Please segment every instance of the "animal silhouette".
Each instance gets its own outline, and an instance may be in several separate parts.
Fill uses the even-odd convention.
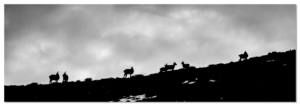
[[[243,60],[247,60],[248,56],[247,52],[245,50],[244,54],[240,54],[239,57],[240,57],[239,61]]]
[[[191,66],[189,64],[185,64],[183,60],[182,63],[181,63],[183,68],[186,69],[187,69]]]
[[[63,82],[68,82],[68,74],[67,76],[66,72],[62,75],[63,77]]]
[[[160,72],[164,72],[167,71],[167,67],[166,69],[167,64],[165,64],[165,66],[160,68]]]
[[[51,84],[53,79],[56,83],[57,83],[60,77],[59,76],[59,72],[57,72],[56,75],[53,74],[49,76],[50,80],[49,84],[50,82]]]
[[[174,62],[173,65],[166,65],[168,64],[165,65],[166,71],[171,70],[172,72],[177,64]]]
[[[134,70],[132,66],[131,69],[125,69],[124,72],[124,78],[126,78],[129,73],[130,77],[131,77],[131,76],[134,72]]]

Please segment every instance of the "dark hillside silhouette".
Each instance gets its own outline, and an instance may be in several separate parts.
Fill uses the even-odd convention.
[[[184,68],[171,71],[167,71],[145,75],[134,75],[130,78],[109,78],[98,80],[90,80],[62,83],[40,84],[34,83],[24,86],[5,86],[5,102],[9,102],[20,101],[24,102],[35,101],[70,101],[74,102],[83,101],[114,102],[124,101],[157,102],[215,102],[219,101],[236,102],[296,102],[296,49],[284,52],[274,52],[258,57],[246,58],[249,56],[245,56],[243,61],[214,64],[201,68]],[[127,70],[132,71],[133,67]],[[125,69],[124,74],[128,73]],[[171,66],[167,69],[171,70]]]

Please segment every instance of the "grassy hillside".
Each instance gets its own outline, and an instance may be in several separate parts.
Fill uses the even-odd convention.
[[[181,102],[222,101],[292,101],[296,101],[296,50],[290,50],[292,51],[280,52],[274,52],[258,57],[254,57],[244,61],[225,63],[227,64],[219,64],[209,65],[208,67],[192,69],[182,69],[160,73],[156,73],[146,76],[140,75],[136,75],[131,78],[113,78],[90,81],[82,82],[77,82],[59,83],[42,85],[33,83],[25,86],[5,86],[5,102],[18,101],[85,101],[116,102],[121,101],[168,102],[173,102],[177,101]]]

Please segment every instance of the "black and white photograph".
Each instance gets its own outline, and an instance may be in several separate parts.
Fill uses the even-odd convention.
[[[152,103],[187,102],[193,103],[220,102],[296,102],[296,81],[297,17],[297,4],[292,4],[4,4],[4,92],[4,102],[97,102],[101,103],[120,102],[148,102]]]

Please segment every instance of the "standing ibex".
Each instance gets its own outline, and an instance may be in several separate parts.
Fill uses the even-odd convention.
[[[173,65],[168,65],[166,64],[164,68],[164,71],[168,71],[169,70],[173,71],[176,65],[177,65],[174,61]]]
[[[186,69],[190,68],[190,65],[189,64],[185,64],[182,60],[182,64],[181,62],[183,68]]]
[[[246,51],[245,50],[244,54],[240,54],[239,57],[240,57],[239,61],[243,60],[241,59],[246,60],[248,56],[248,55]]]
[[[67,76],[66,71],[63,75],[63,82],[68,82],[68,74]]]
[[[60,78],[58,73],[60,72],[57,72],[56,75],[53,75],[53,74],[49,76],[50,80],[49,84],[50,82],[51,84],[53,79],[56,83],[57,83],[59,79]]]
[[[124,78],[128,77],[127,76],[128,73],[130,76],[131,78],[131,76],[134,72],[134,70],[132,66],[131,69],[125,69],[124,72]]]

